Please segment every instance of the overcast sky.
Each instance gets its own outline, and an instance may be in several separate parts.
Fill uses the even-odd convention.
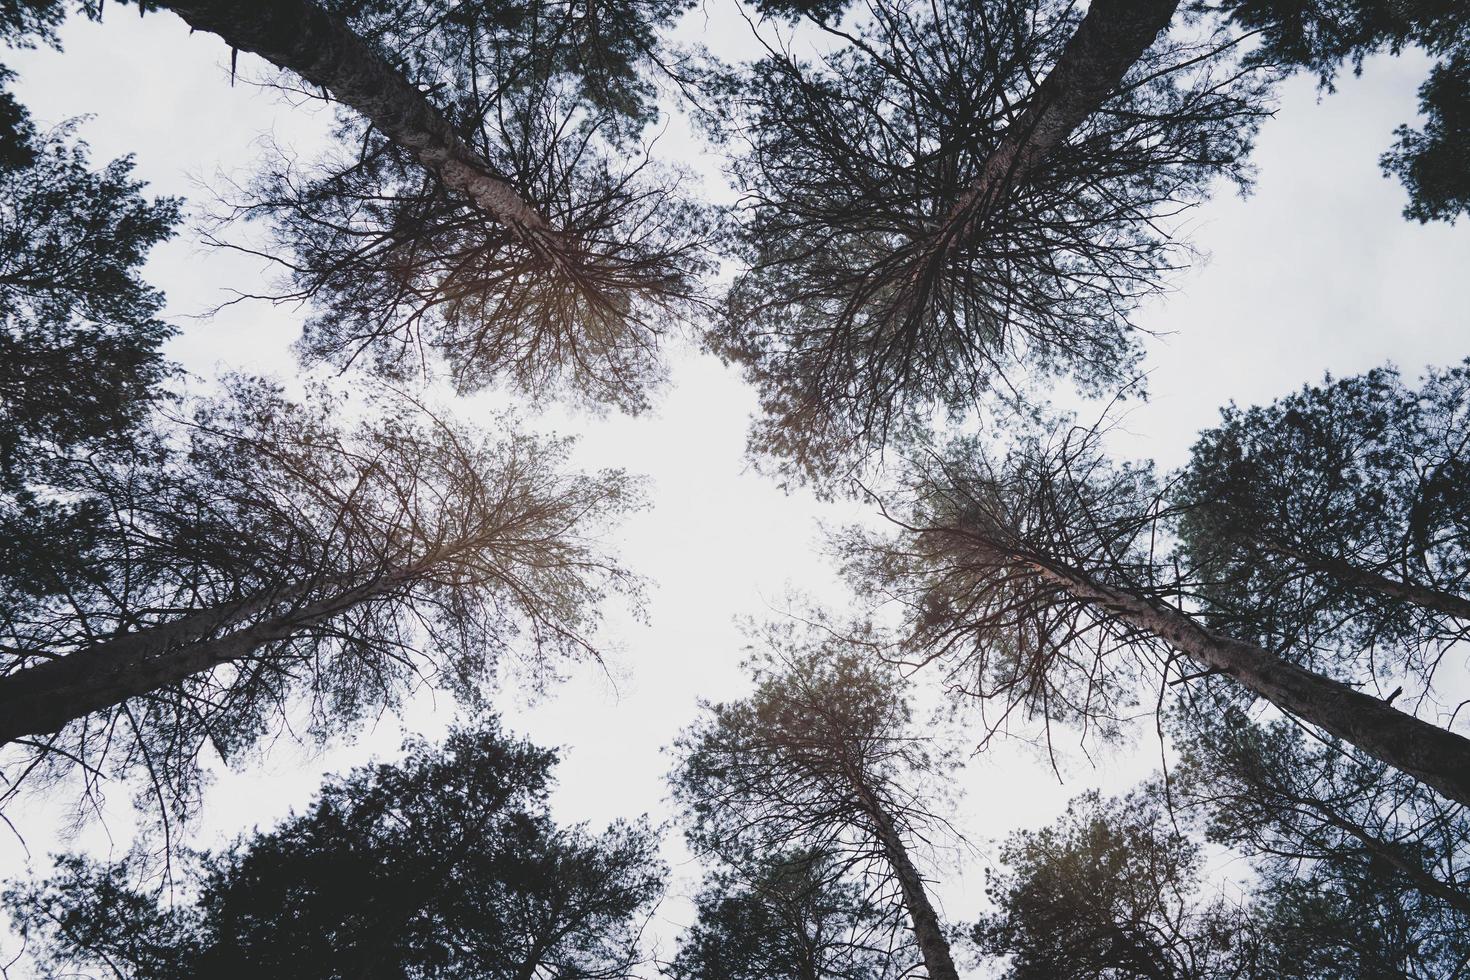
[[[1285,85],[1278,117],[1265,125],[1254,157],[1260,179],[1246,200],[1227,189],[1188,220],[1202,260],[1140,318],[1159,338],[1149,344],[1151,402],[1132,410],[1119,448],[1173,467],[1223,404],[1267,401],[1324,374],[1352,374],[1391,360],[1410,372],[1470,355],[1470,227],[1421,226],[1402,219],[1403,191],[1375,166],[1397,123],[1412,120],[1425,62],[1414,56],[1374,59],[1320,101],[1310,78]],[[671,388],[645,417],[594,419],[559,413],[541,422],[581,436],[580,463],[618,466],[650,476],[652,507],[624,524],[618,542],[626,564],[651,579],[647,625],[611,609],[608,633],[617,642],[607,669],[583,668],[534,705],[514,687],[503,697],[507,726],[541,743],[566,747],[555,806],[560,818],[595,823],[645,813],[667,820],[662,747],[694,716],[698,697],[721,699],[741,691],[739,615],[760,614],[794,588],[837,603],[842,594],[820,551],[819,523],[850,520],[858,511],[785,494],[744,464],[745,426],[755,400],[733,371],[691,349],[675,350]],[[19,95],[43,124],[90,113],[80,130],[98,162],[131,152],[151,190],[207,204],[225,176],[247,177],[264,134],[309,156],[329,117],[317,106],[289,105],[275,92],[228,80],[229,51],[214,35],[192,35],[175,16],[111,8],[103,25],[73,20],[63,32],[65,51],[18,52],[5,58],[20,74]],[[153,254],[146,274],[169,295],[169,314],[183,331],[169,353],[203,378],[225,369],[295,375],[289,346],[300,330],[301,310],[251,302],[198,318],[237,290],[262,291],[267,273],[259,259],[207,249],[192,226]],[[1066,799],[1094,785],[1120,790],[1154,769],[1159,749],[1145,723],[1132,746],[1089,761],[1073,756],[1063,786],[1031,749],[1007,745],[976,760],[964,771],[959,825],[976,845],[975,853],[934,868],[945,913],[952,922],[975,918],[990,841],[1015,827],[1041,824],[1059,812]],[[388,719],[371,731],[319,754],[281,743],[237,772],[221,772],[206,798],[197,844],[217,844],[306,803],[322,774],[393,753],[404,728]],[[677,877],[651,933],[668,953],[698,873],[672,831],[666,849]],[[17,811],[35,869],[61,846],[45,806]],[[740,45],[744,24],[712,8],[692,15],[685,30],[713,44]],[[78,841],[101,854],[127,843],[127,793],[118,791],[107,832],[93,826]],[[704,155],[676,121],[660,148],[717,181],[718,159]],[[449,705],[423,697],[407,715],[407,729],[436,735],[450,719]],[[11,837],[0,842],[6,878],[26,870],[26,853]],[[472,419],[484,401],[460,406]],[[242,55],[242,74],[260,70]]]

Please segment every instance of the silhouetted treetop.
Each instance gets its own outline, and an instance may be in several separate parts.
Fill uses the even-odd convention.
[[[1171,493],[1178,509],[1181,550],[1212,623],[1303,660],[1357,664],[1364,679],[1378,669],[1386,679],[1412,677],[1415,687],[1429,688],[1435,669],[1470,625],[1470,363],[1428,372],[1419,387],[1410,387],[1389,367],[1309,387],[1265,406],[1223,409],[1221,425],[1203,433]]]
[[[38,958],[43,977],[71,976],[76,969],[106,969],[137,980],[264,976],[304,980],[357,977],[518,978],[549,975],[568,980],[621,980],[638,963],[640,922],[663,891],[665,870],[656,855],[657,839],[643,823],[616,823],[601,834],[552,822],[545,802],[556,754],[508,737],[492,723],[453,731],[441,748],[411,740],[401,762],[366,767],[325,783],[310,808],[268,831],[255,831],[220,853],[194,855],[187,899],[170,904],[162,886],[149,887],[138,862],[96,863],[77,856],[63,858],[51,880],[9,890],[5,900]]]
[[[763,645],[750,663],[757,687],[747,699],[707,705],[704,716],[675,743],[680,761],[670,777],[675,799],[686,819],[686,835],[695,849],[755,878],[771,855],[792,852],[821,854],[831,883],[859,881],[886,914],[889,936],[905,918],[924,968],[934,980],[957,980],[948,940],[910,851],[913,841],[947,826],[936,812],[945,790],[941,776],[954,766],[950,754],[913,720],[908,693],[892,667],[873,655],[871,629],[862,623],[839,630],[827,621],[772,623],[762,631]]]
[[[665,971],[675,980],[882,980],[904,976],[913,966],[911,952],[894,945],[902,940],[891,927],[891,914],[856,882],[843,878],[839,862],[820,852],[792,852],[751,858],[749,865],[723,867],[710,874],[695,900],[697,921],[681,936],[677,954]]]
[[[601,535],[612,518],[641,501],[635,481],[618,471],[583,474],[567,471],[568,442],[507,432],[493,436],[433,415],[406,398],[387,397],[359,412],[326,395],[295,403],[267,383],[237,378],[224,398],[194,404],[188,415],[160,422],[152,450],[102,468],[80,459],[59,474],[57,488],[96,505],[97,518],[75,541],[63,538],[0,574],[5,656],[0,667],[0,738],[10,743],[17,775],[33,768],[72,773],[81,759],[89,776],[144,773],[170,809],[186,809],[195,797],[198,753],[209,746],[227,759],[290,717],[303,733],[331,734],[398,703],[422,682],[472,704],[482,696],[502,663],[523,662],[530,682],[554,676],[562,659],[592,655],[602,599],[638,584],[607,553]],[[79,566],[67,557],[80,549],[90,558]]]
[[[1003,976],[1011,980],[1094,980],[1134,978],[1141,980],[1207,980],[1268,975],[1250,970],[1254,940],[1246,911],[1221,897],[1204,895],[1204,861],[1199,845],[1172,823],[1158,786],[1146,785],[1121,798],[1105,799],[1094,791],[1072,800],[1063,816],[1049,827],[1015,832],[1000,848],[1001,871],[991,876],[986,893],[997,908],[977,922],[972,935],[985,955],[1008,958]]]
[[[927,423],[933,410],[966,413],[984,391],[1014,382],[1022,367],[1071,376],[1090,389],[1114,385],[1132,374],[1139,354],[1128,313],[1184,260],[1184,249],[1168,234],[1169,218],[1195,203],[1219,177],[1246,178],[1241,160],[1264,110],[1260,75],[1238,68],[1227,37],[1186,43],[1167,31],[1173,4],[1094,4],[1085,17],[1070,3],[967,2],[940,4],[872,0],[848,29],[829,25],[823,45],[806,57],[781,40],[731,83],[732,103],[714,127],[731,149],[742,198],[739,240],[745,268],[730,290],[725,318],[711,340],[718,353],[741,364],[761,394],[762,414],[750,441],[755,455],[774,459],[787,475],[832,475]]]

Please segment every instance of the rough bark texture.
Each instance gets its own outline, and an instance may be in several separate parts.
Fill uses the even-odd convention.
[[[306,0],[162,0],[162,5],[177,12],[192,28],[217,34],[235,49],[250,51],[330,92],[336,99],[359,113],[393,141],[410,152],[448,187],[466,195],[481,208],[535,245],[549,245],[553,234],[545,219],[504,179],[494,174],[487,161],[457,136],[450,122],[415,86],[340,19]]]
[[[960,198],[939,232],[945,250],[961,246],[973,232],[976,222],[1006,188],[1020,182],[1116,90],[1128,70],[1168,26],[1179,4],[1179,0],[1094,0],[1051,71],[1036,90],[1023,114],[1007,131],[1000,144],[986,161],[980,176]]]
[[[1035,561],[1023,560],[1034,571],[1079,599],[1100,606],[1122,622],[1160,638],[1200,664],[1230,676],[1258,696],[1425,783],[1457,802],[1470,804],[1470,739],[1402,712],[1382,700],[1285,661],[1261,647],[1211,632],[1177,610],[1160,607],[1136,596],[1102,585],[1077,572],[1057,569]]]
[[[265,645],[285,639],[392,588],[397,578],[376,580],[308,603],[293,605],[290,593],[196,613],[173,622],[126,634],[0,678],[0,746],[23,737],[49,734],[76,720],[248,656]],[[285,605],[272,616],[269,610]]]
[[[958,980],[958,974],[936,913],[928,897],[921,877],[909,857],[903,841],[886,809],[859,776],[849,772],[849,778],[865,812],[871,821],[890,865],[899,883],[925,968],[930,980]]]

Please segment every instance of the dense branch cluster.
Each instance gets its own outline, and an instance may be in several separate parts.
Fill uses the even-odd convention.
[[[1154,35],[1164,20],[1144,28],[1143,55],[1098,94],[1100,105],[1068,132],[1031,132],[1039,79],[1060,65],[1079,27],[1074,5],[988,2],[935,5],[877,0],[850,32],[828,26],[830,50],[810,59],[778,46],[732,85],[735,111],[719,130],[733,149],[743,200],[740,245],[746,268],[731,289],[724,322],[714,335],[716,349],[741,363],[761,393],[763,414],[751,441],[757,452],[822,475],[849,464],[925,418],[936,406],[957,415],[1023,364],[1044,373],[1068,373],[1092,389],[1121,383],[1134,372],[1138,351],[1128,314],[1184,260],[1185,248],[1168,233],[1169,222],[1222,176],[1244,179],[1242,159],[1263,109],[1260,78],[1233,63],[1230,43],[1216,36],[1191,44]],[[1023,162],[1015,144],[1050,140]],[[996,177],[997,154],[1009,161]]]

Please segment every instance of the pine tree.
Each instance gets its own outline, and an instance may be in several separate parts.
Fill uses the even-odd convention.
[[[228,2],[182,0],[159,5],[279,67],[344,107],[337,149],[317,164],[301,164],[291,152],[281,152],[232,212],[271,224],[289,285],[277,297],[310,301],[312,311],[300,349],[308,357],[343,365],[361,361],[396,376],[410,376],[446,360],[454,385],[465,391],[504,381],[531,397],[566,396],[637,411],[661,376],[660,343],[674,323],[690,322],[705,301],[700,277],[711,269],[709,248],[717,234],[716,219],[680,191],[680,176],[654,168],[639,140],[657,114],[649,72],[668,61],[658,35],[684,7],[683,0],[632,0],[584,5],[529,1],[457,4],[451,13],[426,0],[378,0],[320,5],[307,0],[273,0],[247,8]]]
[[[94,518],[74,546],[64,537],[3,572],[0,607],[4,654],[0,680],[0,739],[18,747],[12,759],[22,774],[37,767],[87,773],[146,772],[163,803],[178,809],[193,801],[198,753],[208,745],[229,758],[286,718],[307,719],[306,731],[334,733],[401,701],[422,680],[471,703],[484,693],[505,653],[528,663],[530,679],[554,673],[559,659],[588,653],[604,595],[635,585],[595,539],[609,518],[638,501],[635,483],[617,470],[585,475],[565,471],[568,442],[511,434],[494,438],[435,416],[403,397],[387,396],[361,412],[324,394],[296,403],[267,383],[236,378],[226,395],[155,426],[147,448],[112,466],[79,459],[62,472],[55,486],[88,504]],[[86,563],[71,560],[84,547]]]
[[[50,880],[10,889],[4,898],[45,977],[73,976],[77,970],[98,969],[143,980],[272,976],[289,980],[325,980],[340,977],[526,977],[549,975],[576,980],[618,980],[637,963],[640,922],[663,891],[665,870],[656,857],[657,839],[644,824],[619,822],[600,835],[552,822],[546,801],[556,754],[506,736],[492,722],[453,731],[441,747],[411,740],[400,763],[369,766],[325,783],[310,807],[268,831],[255,831],[219,853],[193,855],[183,900],[170,905],[166,889],[148,886],[142,862],[98,863],[79,856],[63,857]]]
[[[1086,387],[1112,387],[1133,375],[1139,352],[1128,314],[1184,257],[1161,228],[1161,219],[1200,199],[1209,183],[1222,176],[1244,178],[1241,161],[1264,109],[1259,79],[1234,65],[1227,37],[1184,44],[1167,31],[1176,3],[1093,2],[1084,15],[1071,3],[1018,4],[1002,0],[940,5],[894,0],[873,0],[842,24],[824,22],[821,56],[805,59],[794,45],[770,40],[768,55],[732,77],[714,129],[733,148],[735,172],[745,196],[738,239],[745,268],[728,293],[726,315],[711,339],[716,351],[741,365],[762,399],[750,449],[789,476],[832,477],[923,430],[938,409],[962,415],[983,392],[1012,385],[1023,365],[1044,374],[1070,374]]]
[[[923,661],[943,660],[955,677],[955,689],[1003,706],[1002,721],[1018,709],[1034,712],[1047,724],[1060,720],[1109,729],[1137,704],[1142,681],[1160,684],[1183,657],[1196,672],[1229,676],[1247,698],[1260,698],[1463,803],[1470,802],[1470,740],[1361,690],[1350,663],[1315,661],[1310,651],[1263,646],[1250,637],[1214,629],[1194,599],[1192,578],[1169,559],[1161,494],[1150,468],[1112,464],[1102,450],[1099,431],[1042,425],[1001,446],[964,438],[909,468],[904,502],[887,505],[901,529],[894,537],[854,531],[842,541],[851,578],[875,601],[896,601],[906,613],[909,640]]]
[[[688,837],[697,852],[715,856],[735,867],[748,867],[765,855],[808,850],[831,856],[835,873],[879,883],[904,911],[926,971],[937,980],[958,977],[948,941],[910,850],[912,836],[936,822],[925,797],[939,788],[934,778],[947,764],[913,726],[906,694],[888,666],[872,661],[863,647],[840,642],[821,626],[772,625],[767,632],[765,658],[752,661],[757,689],[748,699],[706,706],[706,716],[681,737],[676,747],[681,761],[671,777],[676,799],[688,822]]]

